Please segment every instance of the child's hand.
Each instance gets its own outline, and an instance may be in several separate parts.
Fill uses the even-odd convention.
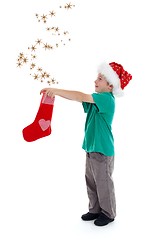
[[[41,90],[40,93],[40,94],[44,93],[48,96],[52,98],[54,98],[56,94],[57,89],[55,88],[45,88]]]

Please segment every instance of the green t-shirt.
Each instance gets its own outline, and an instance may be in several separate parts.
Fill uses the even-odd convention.
[[[114,156],[114,140],[111,127],[115,109],[115,99],[112,93],[106,92],[102,92],[104,93],[93,93],[92,95],[94,102],[95,103],[90,103],[84,102],[82,103],[84,110],[85,113],[87,113],[87,116],[85,124],[85,135],[82,147],[86,152],[99,152],[107,156]]]

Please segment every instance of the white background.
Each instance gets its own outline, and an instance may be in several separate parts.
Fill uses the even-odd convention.
[[[41,97],[39,91],[48,84],[35,81],[30,75],[27,67],[19,69],[15,63],[20,52],[27,52],[27,47],[33,44],[37,38],[44,38],[44,25],[37,22],[35,13],[42,14],[58,8],[66,3],[64,0],[60,1],[43,0],[33,1],[9,1],[1,1],[0,12],[0,28],[1,32],[0,41],[1,90],[0,95],[1,113],[0,136],[1,140],[0,163],[0,240],[23,240],[72,239],[76,240],[95,239],[107,239],[111,240],[124,239],[146,239],[146,218],[147,210],[146,181],[146,120],[146,68],[147,44],[146,26],[147,18],[146,13],[145,0],[136,1],[126,0],[104,0],[74,1],[76,7],[69,11],[62,9],[56,20],[61,26],[65,26],[70,31],[71,43],[48,54],[43,49],[39,60],[42,66],[47,66],[59,83],[56,87],[79,90],[91,94],[94,90],[94,83],[97,67],[102,61],[110,62],[115,61],[122,64],[126,70],[133,75],[133,79],[126,88],[124,97],[116,100],[116,112],[113,124],[113,131],[116,151],[114,177],[117,205],[117,216],[115,222],[103,228],[96,227],[92,222],[82,222],[80,216],[88,211],[88,202],[84,177],[85,165],[85,154],[81,147],[83,139],[85,116],[81,104],[56,97],[52,122],[52,134],[45,138],[29,143],[24,141],[22,135],[22,129],[32,123],[37,113]]]

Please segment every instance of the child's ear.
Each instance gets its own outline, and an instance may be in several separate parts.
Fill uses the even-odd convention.
[[[113,85],[111,85],[113,84],[109,85],[109,88],[112,92],[113,88]]]

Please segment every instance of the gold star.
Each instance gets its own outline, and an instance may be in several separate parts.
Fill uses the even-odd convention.
[[[19,56],[17,60],[18,61],[20,61],[20,63],[23,59],[24,58]]]
[[[17,67],[21,67],[22,65],[21,61],[20,63],[19,61],[17,64]]]
[[[55,83],[55,79],[53,77],[51,80],[53,84]]]
[[[55,16],[55,12],[54,11],[50,11],[49,15],[52,17],[53,16]]]
[[[47,49],[51,50],[50,49],[52,50],[53,48],[53,46],[46,43],[47,44],[44,44],[45,51]]]
[[[55,32],[58,32],[59,30],[59,28],[57,26],[55,29]]]
[[[38,74],[34,74],[33,78],[34,76],[34,80],[37,80],[39,78]]]
[[[44,15],[44,13],[41,17],[42,20],[45,21],[47,20],[47,15]]]
[[[37,70],[40,72],[42,71],[42,67],[41,69],[39,66]]]
[[[52,51],[53,47],[52,45],[48,45],[48,49],[51,49]]]
[[[68,31],[64,31],[64,35],[66,35],[70,33]]]
[[[41,39],[37,39],[36,44],[40,45],[42,41]]]
[[[25,57],[24,59],[23,57],[23,63],[27,63],[28,61],[29,60]]]
[[[46,74],[46,77],[49,78],[50,76],[50,74]]]
[[[17,60],[19,61],[23,60],[24,56],[25,55],[21,54],[19,55]]]
[[[34,51],[36,50],[36,47],[32,45],[31,50]]]
[[[48,44],[47,43],[45,44],[44,45],[45,50],[48,49]]]
[[[36,65],[33,63],[32,62],[30,69],[33,69]]]
[[[32,59],[36,59],[36,55],[32,55]]]
[[[45,78],[46,76],[45,72],[44,74],[43,72],[41,75],[41,78]]]
[[[67,9],[71,9],[73,5],[70,3],[68,4],[66,4],[65,7]]]
[[[20,58],[23,58],[24,56],[23,52],[22,54],[21,52],[19,55]]]
[[[43,73],[46,78],[47,74],[47,73],[45,72]]]

